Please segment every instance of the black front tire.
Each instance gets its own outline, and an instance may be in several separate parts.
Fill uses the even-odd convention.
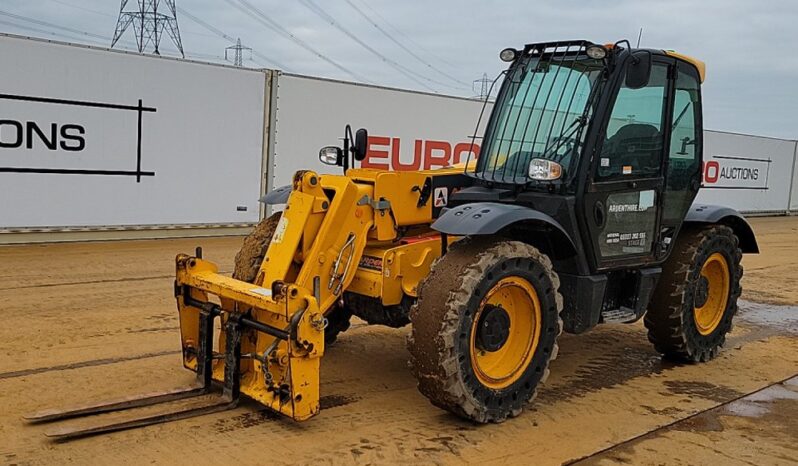
[[[419,390],[435,405],[459,416],[479,423],[500,422],[521,413],[524,405],[535,397],[538,386],[547,379],[549,362],[557,357],[557,339],[562,329],[562,298],[558,291],[559,280],[548,257],[532,246],[516,241],[499,241],[488,238],[467,238],[453,244],[447,253],[433,265],[431,272],[420,286],[418,303],[411,309],[412,330],[408,340],[411,367],[417,379]],[[474,321],[486,307],[487,296],[498,283],[508,278],[522,280],[533,287],[538,300],[539,337],[524,363],[519,365],[514,377],[507,380],[507,385],[491,387],[480,378],[472,361],[475,326]]]
[[[686,227],[679,235],[673,251],[663,267],[663,271],[644,320],[649,339],[660,353],[669,358],[687,362],[705,362],[714,358],[725,342],[726,334],[732,329],[732,320],[737,310],[737,301],[741,293],[740,281],[744,272],[741,263],[742,253],[738,245],[739,241],[731,228],[721,225],[698,227]],[[696,300],[700,301],[701,274],[703,266],[712,255],[717,253],[723,257],[728,267],[729,286],[727,299],[718,322],[710,332],[700,331],[696,318]]]

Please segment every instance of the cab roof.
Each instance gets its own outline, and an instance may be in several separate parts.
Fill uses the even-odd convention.
[[[705,62],[693,57],[676,52],[672,50],[664,50],[665,54],[681,60],[691,64],[695,66],[698,69],[699,77],[702,84],[705,80],[706,66]]]
[[[522,53],[527,54],[534,49],[542,52],[548,49],[552,49],[556,50],[563,47],[567,50],[572,47],[581,48],[586,48],[596,44],[586,40],[569,40],[565,41],[561,41],[545,42],[526,44]],[[696,58],[676,52],[672,50],[659,50],[647,49],[658,54],[664,54],[683,61],[696,67],[701,83],[705,81],[706,67],[704,62]],[[610,49],[616,46],[620,42],[603,44],[603,46]],[[633,51],[639,49],[631,49]]]

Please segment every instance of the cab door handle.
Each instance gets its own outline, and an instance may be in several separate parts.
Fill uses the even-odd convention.
[[[594,205],[593,216],[594,214],[594,220],[597,227],[603,227],[606,219],[605,211],[603,203],[601,201],[597,201]]]

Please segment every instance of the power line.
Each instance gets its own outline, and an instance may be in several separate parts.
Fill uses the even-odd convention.
[[[111,15],[97,10],[87,8],[67,2],[60,0],[49,0],[49,1],[73,8],[82,10],[88,12],[103,16],[109,18],[119,18],[115,15]],[[196,35],[206,37],[215,37],[212,35],[198,32],[190,31],[186,31],[182,30],[180,34],[185,34]],[[180,9],[178,6],[178,12]]]
[[[373,26],[390,40],[420,62],[422,63],[434,71],[460,84],[468,86],[468,84],[441,70],[425,60],[399,41],[390,33],[379,25],[361,9],[350,0],[345,0],[347,4],[363,17],[367,21],[373,25]]]
[[[365,0],[361,0],[361,4],[367,8],[384,23],[389,27],[394,30],[395,33],[404,37],[409,42],[417,48],[424,51],[431,56],[436,59],[436,61],[443,63],[453,68],[458,69],[459,67],[437,56],[431,52],[425,47],[420,44],[407,34],[403,32],[389,21],[376,10],[368,4]]]
[[[21,24],[18,24],[0,19],[0,24],[2,24],[23,30],[35,32],[46,35],[50,35],[67,39],[74,41],[77,40],[96,44],[105,43],[77,37],[73,35],[64,34],[51,31]]]
[[[396,62],[388,58],[372,47],[360,39],[347,29],[343,27],[331,16],[324,10],[310,0],[300,0],[301,3],[315,14],[327,22],[335,28],[347,36],[390,66],[418,84],[433,92],[437,92],[435,89],[429,86],[420,79],[423,79],[433,82],[433,80],[417,74]]]
[[[371,81],[334,61],[294,35],[249,2],[246,0],[238,0],[238,4],[233,0],[225,0],[230,4],[256,20],[269,29],[277,33],[290,40],[309,52],[348,75],[360,81],[371,83]]]
[[[59,37],[74,43],[85,43],[106,48],[109,38],[104,36],[101,36],[90,33],[84,31],[74,30],[76,34],[95,36],[99,38],[99,40],[89,39],[70,34],[55,32],[51,30],[41,29],[34,27],[16,23],[0,20],[0,24],[4,24],[16,28],[29,31],[36,32],[41,34]],[[123,50],[131,51],[135,51],[135,44],[126,41],[122,42],[119,42],[126,46]]]
[[[177,7],[178,12],[200,26],[222,38],[232,43],[236,41],[236,39],[194,15],[190,13],[183,8]],[[266,62],[271,64],[281,70],[290,71],[290,69],[277,61],[254,50],[251,50],[251,53]]]
[[[109,39],[105,36],[104,36],[58,25],[44,21],[12,13],[0,9],[0,15],[7,16],[18,20],[32,23],[38,25],[70,32],[74,34],[95,38],[105,41]]]
[[[358,80],[371,82],[366,78],[352,71],[313,48],[273,20],[247,0],[239,0],[240,5],[235,3],[231,0],[225,0],[229,3],[245,13],[252,13],[254,18],[268,28],[287,38],[328,63]],[[449,87],[450,85],[436,81],[416,73],[382,54],[350,32],[343,28],[336,20],[320,7],[310,0],[305,0],[305,6],[368,50],[393,67],[429,90],[435,91],[417,78]],[[4,15],[14,19],[68,32],[79,36],[83,36],[99,40],[102,46],[108,40],[106,36],[75,29],[20,15],[0,10],[0,15]],[[234,43],[234,38],[181,8],[175,7],[172,13],[176,16],[176,11],[212,33]],[[54,2],[100,15],[111,17],[105,13],[76,5],[60,0],[50,0]],[[253,50],[252,54],[268,63],[272,63],[281,69],[289,71],[287,67],[260,53]],[[134,47],[142,48],[151,42],[148,40],[140,41],[144,31],[140,28],[137,32],[137,43]],[[52,31],[27,28],[45,34],[59,35],[73,40],[77,38],[66,35],[53,33]],[[152,27],[153,41],[156,33],[164,31],[165,24],[159,25],[157,23]],[[153,5],[161,0],[136,0],[142,5]],[[203,56],[215,59],[225,59],[216,55],[194,53],[195,57]],[[117,30],[112,42],[116,43],[125,29]],[[122,0],[120,10],[120,19],[124,9],[129,0]],[[353,4],[347,0],[360,13],[366,18],[369,18]],[[174,0],[165,0],[170,6],[174,6]],[[22,27],[13,23],[5,23],[17,27]],[[378,24],[373,24],[376,28],[380,29]],[[181,51],[182,56],[187,55]]]
[[[246,14],[254,14],[253,18],[269,29],[285,37],[329,64],[358,80],[366,82],[370,82],[368,79],[350,70],[313,48],[284,28],[278,23],[270,18],[264,13],[246,0],[238,0],[240,3],[234,3],[233,0],[225,0]]]
[[[40,23],[45,23],[46,26],[55,28],[69,30],[72,34],[67,34],[45,29],[41,29],[31,26],[9,22],[0,19],[0,24],[4,24],[12,27],[41,34],[59,37],[71,42],[78,42],[108,48],[109,37],[53,24],[31,18],[0,11],[0,14],[8,16],[16,16],[18,20]],[[201,53],[187,52],[185,57],[207,60],[213,60],[224,61],[224,57],[220,55],[213,55]],[[137,51],[137,45],[132,42],[120,40],[118,43],[124,45],[123,50],[133,52]],[[85,37],[79,37],[80,35],[97,38],[95,39],[88,39]]]
[[[234,43],[235,39],[227,34],[204,21],[195,16],[191,14],[183,8],[177,6],[177,11],[183,16],[188,18],[197,24],[219,36]]]
[[[111,18],[116,18],[116,16],[112,15],[102,12],[66,2],[61,0],[49,0],[52,2],[60,4],[74,8],[79,9],[84,11]]]

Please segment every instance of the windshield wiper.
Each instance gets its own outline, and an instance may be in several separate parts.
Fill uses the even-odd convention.
[[[677,118],[673,123],[671,131],[672,131],[678,127],[682,119],[685,115],[689,107],[692,103],[693,102],[688,102],[680,113]]]
[[[566,141],[570,140],[575,133],[581,128],[587,124],[587,116],[581,115],[574,120],[563,133],[563,134],[557,137],[557,143],[553,146],[551,146],[544,150],[540,157],[546,159],[551,152],[555,152],[566,143]],[[561,160],[567,154],[563,154],[554,160],[555,161]]]

